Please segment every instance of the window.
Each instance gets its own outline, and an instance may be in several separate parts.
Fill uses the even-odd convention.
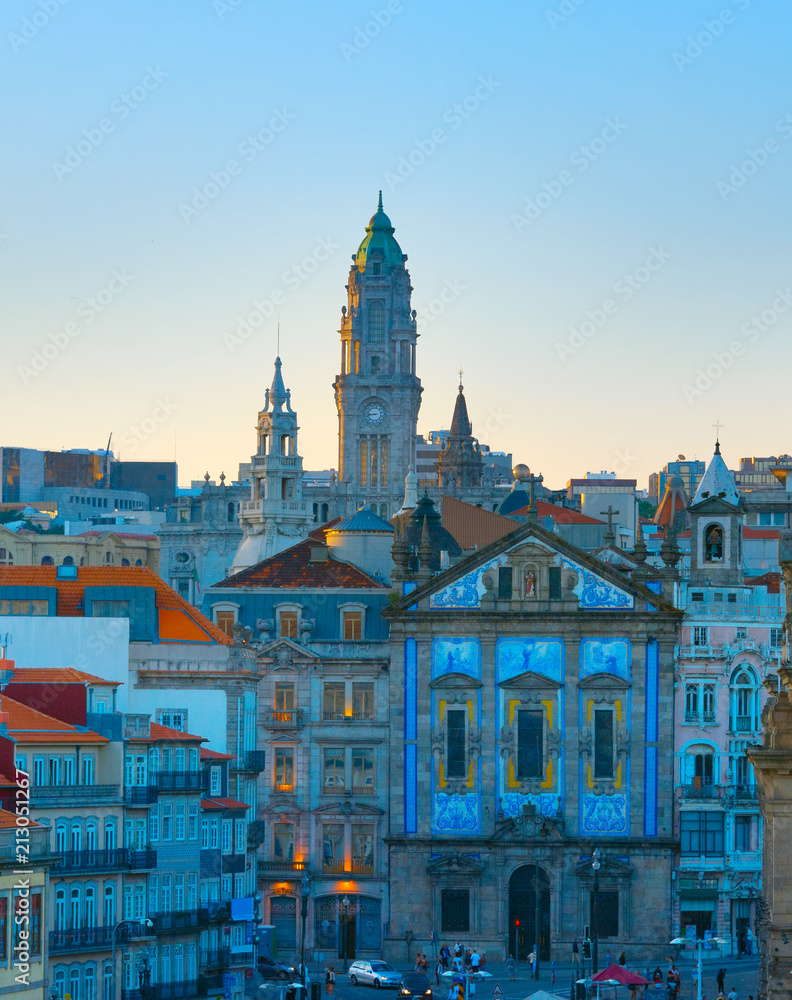
[[[295,639],[297,638],[298,628],[299,612],[295,610],[280,610],[278,616],[280,636]]]
[[[332,720],[339,720],[344,718],[345,710],[345,686],[344,682],[329,682],[325,681],[323,691],[323,717],[325,721]]]
[[[714,684],[704,684],[702,691],[702,703],[703,709],[702,720],[706,723],[714,723],[716,720],[716,690]]]
[[[41,615],[47,615],[49,609],[47,600],[0,600],[0,615],[24,615],[28,616]],[[13,558],[11,558],[9,563],[13,563]]]
[[[189,768],[191,772],[197,772],[199,765],[199,752],[197,748],[191,748],[189,751]]]
[[[703,602],[704,598],[703,592],[691,592],[691,602]]]
[[[384,302],[377,300],[373,300],[368,305],[367,330],[367,339],[369,343],[379,343],[383,341],[385,328],[385,313]]]
[[[198,805],[189,805],[188,810],[188,823],[187,836],[189,840],[193,840],[197,839],[197,831],[198,809]]]
[[[688,684],[685,688],[685,722],[697,721],[699,716],[699,686],[695,684]]]
[[[540,779],[544,777],[543,745],[543,712],[519,710],[517,714],[517,749],[516,776],[518,780],[529,779]]]
[[[159,767],[159,752],[157,748],[150,748],[148,755],[148,765],[150,774],[155,775],[158,773]]]
[[[172,804],[164,804],[161,808],[161,839],[164,841],[172,841],[172,815],[173,809]]]
[[[727,596],[727,602],[729,603],[736,604],[737,602],[737,594],[735,593],[729,593]]]
[[[698,753],[694,755],[694,786],[699,787],[708,786],[714,784],[714,755],[711,753]]]
[[[293,748],[276,748],[275,753],[275,787],[276,791],[286,791],[291,792],[294,788],[294,752]]]
[[[161,878],[161,913],[170,913],[171,911],[172,900],[171,895],[171,875],[163,874]]]
[[[182,732],[187,732],[187,713],[186,709],[181,709],[177,710],[171,709],[166,709],[159,712],[159,723],[164,726],[178,730]],[[171,770],[170,765],[163,770]]]
[[[499,567],[498,574],[498,598],[502,600],[510,600],[512,596],[513,582],[513,570],[511,566]]]
[[[201,820],[201,849],[209,849],[209,821],[207,817]]]
[[[352,870],[354,874],[374,874],[374,825],[354,824],[352,828]]]
[[[354,748],[352,752],[352,788],[353,794],[373,794],[374,786],[374,753],[373,749]]]
[[[695,626],[693,629],[693,643],[694,647],[703,647],[708,646],[708,628],[705,626]]]
[[[130,618],[130,603],[128,600],[124,601],[112,600],[93,600],[91,603],[91,617],[98,617]],[[108,562],[112,562],[112,558],[108,552]]]
[[[157,808],[153,807],[149,813],[149,838],[151,843],[156,843],[159,839],[159,813]]]
[[[184,804],[177,804],[175,814],[175,840],[180,841],[185,840],[186,830],[186,812]]]
[[[734,759],[735,769],[735,782],[738,788],[745,788],[752,787],[753,785],[750,763],[747,757],[744,754]]]
[[[353,718],[359,720],[372,720],[374,717],[374,682],[354,682],[352,686]]]
[[[27,759],[26,755],[17,755],[15,759],[15,766],[16,770],[22,773],[27,774]]]
[[[783,637],[783,628],[770,628],[769,643],[770,647],[776,649],[782,647]]]
[[[712,856],[723,856],[724,850],[723,840],[724,816],[723,812],[695,812],[683,811],[680,816],[681,855]]]
[[[734,850],[741,852],[748,852],[752,850],[751,839],[752,817],[748,815],[736,815],[734,821]]]
[[[218,766],[212,766],[210,769],[210,794],[214,796],[220,795],[221,789],[221,768]]]
[[[187,877],[187,910],[195,910],[198,904],[197,899],[198,893],[197,874],[193,873],[189,873]]]
[[[233,629],[236,619],[236,612],[229,610],[217,610],[215,613],[215,622],[219,629],[228,637],[233,637]]]
[[[344,611],[342,615],[343,621],[343,639],[358,641],[362,639],[363,619],[363,611]]]
[[[41,892],[32,892],[30,900],[31,907],[30,912],[30,950],[32,954],[41,954],[42,914],[42,896]],[[3,938],[5,941],[5,935],[3,932]]]
[[[704,534],[704,559],[708,562],[723,562],[723,527],[719,524],[712,524],[706,527]]]
[[[229,819],[224,819],[222,823],[222,840],[221,849],[224,854],[231,853],[232,845],[232,835],[233,821]]]
[[[245,853],[245,821],[241,819],[236,819],[234,825],[235,836],[234,839],[234,849],[236,853]]]
[[[325,748],[324,753],[324,775],[323,784],[325,791],[335,792],[343,790],[345,785],[345,750]]]
[[[274,823],[273,840],[274,859],[282,861],[292,861],[294,857],[294,827],[290,824]]]
[[[244,896],[244,875],[234,875],[234,887],[233,892],[235,898],[240,898]],[[238,930],[240,939],[236,943],[240,946],[242,945],[241,934],[243,927],[240,923],[234,926],[234,930]]]
[[[61,762],[59,758],[55,757],[49,757],[49,783],[52,787],[60,784],[60,766]]]
[[[182,772],[185,770],[186,756],[185,748],[181,747],[175,750],[174,759],[175,757],[175,770],[178,772]]]
[[[8,906],[9,900],[8,895],[4,894],[0,896],[0,962],[6,963],[8,956]]]
[[[34,784],[38,786],[43,786],[46,782],[46,773],[45,766],[46,762],[44,757],[33,757],[33,772]]]
[[[739,627],[735,629],[735,640],[742,640],[747,639],[747,629],[743,627]]]
[[[755,732],[759,726],[758,718],[759,714],[759,682],[753,670],[747,664],[737,668],[732,675],[730,695],[730,729],[735,732]]]
[[[290,712],[294,710],[295,704],[295,687],[294,683],[288,682],[276,682],[274,690],[274,707],[276,711],[285,711]]]
[[[110,818],[110,819],[105,820],[104,841],[105,850],[114,850],[116,845],[116,823],[114,819]]]
[[[445,773],[447,778],[463,778],[467,777],[465,710],[453,709],[446,711],[447,740]]]
[[[323,863],[324,871],[328,873],[341,873],[344,869],[344,826],[340,824],[323,824]]]
[[[65,785],[72,786],[76,784],[76,757],[72,756],[67,756],[63,758],[63,784]]]
[[[83,785],[94,785],[95,762],[95,758],[92,756],[84,756],[82,760],[82,781]]]
[[[468,932],[470,928],[469,915],[469,889],[443,889],[441,895],[441,931],[447,933]]]
[[[618,903],[619,892],[607,891],[600,891],[595,895],[592,891],[590,899],[590,915],[592,927],[595,922],[594,909],[596,904],[596,923],[598,938],[614,938],[619,936]]]
[[[173,899],[174,909],[178,912],[183,911],[185,907],[185,881],[184,874],[176,874],[174,877],[174,901]]]
[[[594,760],[593,773],[594,778],[612,779],[614,775],[614,712],[610,709],[595,709],[593,713]]]

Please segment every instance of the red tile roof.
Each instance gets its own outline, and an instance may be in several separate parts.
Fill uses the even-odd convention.
[[[210,759],[215,760],[231,760],[236,759],[234,755],[222,753],[208,748],[202,747],[200,753],[201,760],[206,760]]]
[[[0,828],[8,828],[17,826],[17,818],[16,813],[0,808]],[[29,818],[29,821],[25,823],[25,826],[34,827],[40,827],[43,825]]]
[[[205,741],[205,737],[200,736],[181,731],[176,729],[152,722],[150,726],[151,739],[160,740],[185,741]]]
[[[744,583],[748,586],[754,587],[765,586],[768,593],[776,594],[780,593],[780,586],[782,575],[777,572],[769,571],[759,576],[750,578],[745,578]]]
[[[743,535],[744,539],[779,539],[779,528],[754,528],[746,526],[743,529]]]
[[[605,524],[602,520],[585,515],[574,509],[553,504],[540,500],[535,503],[539,517],[551,517],[556,523],[563,524],[575,523],[580,524]],[[509,512],[513,515],[527,516],[528,510],[527,505],[520,509]]]
[[[148,567],[124,567],[110,566],[77,568],[78,580],[58,580],[56,566],[0,566],[0,586],[52,587],[57,589],[57,616],[84,616],[84,587],[149,587],[155,589],[155,604],[158,610],[171,610],[180,612],[218,644],[233,645],[233,639],[227,636],[199,611],[182,598]]]
[[[111,534],[120,539],[124,539],[150,541],[157,541],[157,536],[152,534],[141,534],[117,531],[112,528],[103,531],[97,530],[91,530],[80,533],[71,537],[75,538],[84,537],[99,537]]]
[[[470,504],[449,496],[442,496],[441,501],[441,524],[453,537],[463,551],[476,547],[481,548],[517,529],[519,525],[514,519]]]
[[[211,799],[201,798],[201,809],[247,809],[251,808],[248,804],[234,799],[222,798],[215,798]]]
[[[124,682],[108,680],[72,667],[64,667],[60,668],[15,668],[9,683],[13,684],[30,683],[79,683],[100,686],[111,686],[116,687]]]
[[[89,730],[83,730],[47,715],[11,698],[3,693],[0,699],[0,710],[8,714],[8,731],[10,736],[21,743],[109,743],[108,739]]]
[[[325,532],[341,519],[335,519],[322,527],[311,532],[309,538],[273,556],[214,585],[214,588],[258,587],[265,588],[322,588],[385,589],[384,585],[353,565],[331,557],[324,561],[311,561],[311,550],[325,541]]]

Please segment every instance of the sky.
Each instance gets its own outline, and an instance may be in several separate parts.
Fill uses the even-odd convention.
[[[668,0],[627,4],[619,0],[504,0],[497,4],[251,0],[5,0],[0,8],[0,98],[4,125],[0,222],[2,371],[0,444],[45,449],[106,447],[125,460],[178,460],[180,485],[224,471],[230,480],[255,448],[255,420],[272,377],[279,321],[284,376],[300,421],[299,449],[308,470],[337,466],[337,424],[332,383],[341,363],[338,330],[349,266],[380,191],[410,269],[419,324],[418,370],[424,389],[418,432],[449,426],[461,368],[474,435],[541,473],[552,489],[589,471],[612,470],[645,486],[649,474],[680,455],[709,459],[718,423],[725,461],[792,451],[785,385],[770,373],[789,370],[792,339],[791,209],[792,115],[788,53],[792,8],[782,0]]]

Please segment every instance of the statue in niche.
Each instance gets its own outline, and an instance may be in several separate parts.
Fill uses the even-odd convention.
[[[525,586],[524,590],[525,598],[532,599],[536,597],[536,577],[534,573],[530,571],[528,571],[525,576]]]
[[[713,524],[706,529],[705,536],[705,557],[708,562],[722,561],[723,557],[723,530],[721,526],[717,524]]]

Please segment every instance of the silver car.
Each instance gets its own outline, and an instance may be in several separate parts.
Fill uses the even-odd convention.
[[[382,986],[397,986],[403,976],[386,962],[378,960],[370,961],[354,961],[349,968],[350,983],[354,986],[360,984],[368,984],[378,988]]]

